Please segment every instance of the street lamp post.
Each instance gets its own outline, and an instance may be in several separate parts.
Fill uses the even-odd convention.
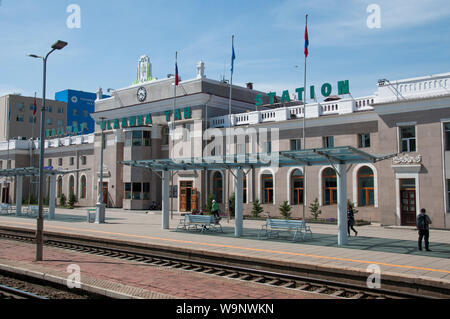
[[[42,59],[43,61],[43,93],[41,113],[40,132],[40,149],[39,172],[39,190],[38,203],[39,207],[37,220],[36,243],[36,261],[43,261],[43,197],[44,183],[45,179],[43,166],[44,162],[44,143],[45,135],[44,137],[45,123],[45,113],[46,91],[46,69],[47,59],[51,53],[52,53],[56,50],[60,50],[64,48],[67,44],[67,42],[62,41],[58,41],[52,45],[52,50],[44,57],[38,56],[33,54],[29,54],[30,57]]]
[[[105,221],[105,206],[103,196],[103,157],[104,135],[104,127],[102,123],[105,119],[104,117],[100,117],[101,135],[101,142],[100,147],[101,145],[100,154],[100,171],[99,169],[100,177],[98,199],[96,206],[96,216],[95,223],[97,224],[104,223]]]

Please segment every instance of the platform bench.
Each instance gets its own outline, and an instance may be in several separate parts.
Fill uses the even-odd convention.
[[[294,232],[292,240],[296,241],[300,236],[304,241],[308,233],[312,239],[312,232],[309,226],[307,226],[305,220],[295,220],[277,219],[273,219],[269,218],[266,220],[266,224],[262,225],[262,227],[258,234],[258,238],[261,238],[263,234],[265,237],[270,238],[279,237],[279,232],[282,231]]]
[[[33,217],[37,217],[37,216],[39,212],[39,206],[37,205],[30,205],[25,211],[27,215]],[[43,207],[43,217],[47,215],[48,215],[48,209],[44,209]]]
[[[218,231],[223,232],[222,228],[220,224],[213,215],[198,215],[186,214],[183,219],[180,220],[176,230],[183,229],[188,231],[191,230],[199,230],[198,226],[202,232],[207,231]]]
[[[10,204],[4,204],[4,203],[0,205],[0,213],[10,214],[12,210],[12,208]]]

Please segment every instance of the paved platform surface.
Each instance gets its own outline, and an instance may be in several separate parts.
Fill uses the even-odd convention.
[[[118,209],[106,209],[107,223],[99,225],[86,223],[86,209],[56,209],[56,220],[45,220],[45,230],[59,232],[148,243],[221,253],[274,260],[281,262],[307,265],[311,267],[327,267],[349,271],[367,271],[367,267],[374,264],[380,266],[382,279],[384,275],[405,277],[433,281],[441,285],[450,285],[450,231],[440,230],[430,230],[430,245],[432,252],[417,251],[417,231],[409,228],[390,228],[378,226],[367,226],[357,227],[359,237],[351,237],[348,244],[345,248],[337,246],[337,225],[310,224],[313,235],[313,240],[294,242],[290,241],[288,237],[276,239],[258,239],[257,233],[264,221],[244,220],[244,237],[234,238],[234,220],[228,223],[225,218],[221,222],[225,233],[207,233],[175,231],[180,215],[174,213],[168,230],[162,230],[162,219],[161,214],[129,211]],[[0,225],[21,227],[35,229],[36,221],[30,218],[10,216],[0,216]]]

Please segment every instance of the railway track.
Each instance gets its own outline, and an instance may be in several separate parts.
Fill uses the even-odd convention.
[[[44,241],[45,245],[87,253],[145,263],[161,267],[165,267],[236,279],[248,282],[252,282],[290,289],[322,294],[332,297],[351,299],[393,299],[416,298],[448,298],[450,291],[446,289],[424,286],[413,287],[409,284],[398,282],[383,281],[383,289],[369,289],[366,284],[367,275],[362,277],[355,274],[354,279],[347,276],[336,277],[336,273],[319,273],[309,270],[306,276],[303,269],[284,268],[275,264],[264,264],[264,261],[251,261],[236,257],[231,257],[227,255],[196,253],[191,250],[144,244],[102,239],[84,236],[53,233],[46,232]],[[1,226],[0,231],[0,238],[30,242],[34,242],[34,232],[30,230],[5,227]]]
[[[3,299],[27,299],[44,300],[48,299],[48,298],[35,294],[26,291],[11,287],[3,285],[0,285],[0,300]]]

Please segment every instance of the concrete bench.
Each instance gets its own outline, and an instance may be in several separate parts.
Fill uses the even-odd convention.
[[[258,237],[261,238],[263,233],[268,238],[278,237],[280,231],[294,232],[292,240],[295,241],[300,235],[304,241],[308,233],[312,239],[312,232],[309,226],[307,226],[305,220],[297,220],[275,219],[267,218],[266,224],[264,224],[259,232]]]
[[[176,230],[183,229],[188,231],[191,230],[198,230],[199,225],[201,228],[201,232],[208,231],[218,231],[223,232],[222,228],[219,222],[215,218],[214,216],[210,215],[198,215],[186,214],[183,219],[180,220]]]

